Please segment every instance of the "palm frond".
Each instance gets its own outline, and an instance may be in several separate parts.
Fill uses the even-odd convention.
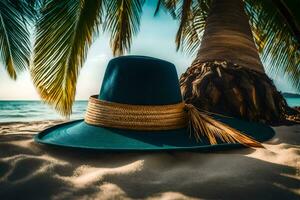
[[[140,21],[142,10],[142,6],[145,0],[111,0],[106,3],[106,16],[104,24],[104,30],[107,30],[111,32],[110,44],[114,55],[123,55],[126,50],[130,50],[133,35],[135,35],[139,30]]]
[[[293,31],[287,22],[291,19],[285,19],[285,16],[280,13],[280,9],[270,0],[266,0],[262,1],[258,0],[246,0],[246,10],[250,18],[250,21],[256,44],[259,50],[263,61],[267,67],[267,69],[272,76],[276,76],[279,74],[284,74],[288,78],[290,82],[294,87],[300,91],[300,44],[295,35]]]
[[[94,36],[98,31],[98,27],[101,19],[102,7],[102,0],[70,0],[66,1],[56,0],[47,0],[43,6],[40,15],[41,15],[36,28],[37,32],[36,42],[34,48],[34,65],[31,70],[33,82],[43,101],[51,105],[64,116],[69,116],[72,111],[72,105],[75,98],[76,86],[77,78],[86,56],[88,48],[92,43]]]
[[[158,0],[156,8],[154,14],[155,17],[161,9],[167,10],[173,18],[174,18],[178,17],[176,15],[176,11],[177,5],[179,1],[180,0]]]
[[[185,52],[190,55],[194,55],[197,51],[199,49],[203,33],[205,26],[205,24],[208,14],[210,8],[211,0],[199,0],[195,1],[191,0],[160,0],[156,12],[161,7],[169,12],[175,19],[179,20],[179,27],[176,36],[175,43],[176,41],[177,50],[181,49],[184,53]]]
[[[191,10],[192,0],[183,0],[180,13],[180,22],[179,27],[177,32],[175,41],[177,46],[177,50],[179,49],[182,39],[184,36],[184,30],[188,24],[189,20],[191,20]]]
[[[204,113],[199,112],[196,107],[190,104],[186,105],[188,111],[188,115],[190,120],[190,128],[194,135],[196,140],[199,141],[203,137],[208,139],[210,144],[218,144],[217,139],[219,139],[224,142],[229,143],[238,143],[251,147],[263,147],[260,143],[248,136],[235,129],[234,129],[223,123],[216,120]]]
[[[18,0],[4,0],[0,2],[0,48],[1,46],[0,55],[1,59],[9,75],[13,79],[17,79],[17,73],[27,68],[29,64],[30,50],[30,34],[28,28],[28,7],[25,1]]]
[[[22,13],[22,17],[27,20],[31,22],[35,19],[36,19],[36,16],[39,9],[39,7],[43,0],[10,0],[15,6],[16,10],[20,13]]]
[[[196,2],[194,2],[191,9],[189,13],[189,16],[187,20],[182,27],[182,28],[179,27],[177,34],[181,36],[181,38],[176,39],[177,50],[181,48],[182,51],[187,53],[191,55],[194,55],[199,50],[202,38],[206,23],[206,21],[210,7],[211,0],[201,0]],[[178,13],[179,17],[183,15],[184,10],[183,9]],[[183,22],[179,23],[183,25]]]

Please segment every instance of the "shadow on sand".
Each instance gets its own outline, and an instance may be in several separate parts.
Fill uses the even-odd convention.
[[[158,198],[165,197],[182,199],[183,198],[226,199],[300,199],[296,191],[300,189],[299,170],[296,163],[294,168],[291,166],[264,161],[264,156],[275,153],[266,149],[262,150],[262,158],[253,158],[246,156],[259,150],[243,149],[209,153],[187,152],[143,153],[106,153],[55,148],[44,146],[34,143],[31,139],[33,135],[17,134],[13,135],[4,135],[0,137],[0,199],[17,199],[21,198],[40,199],[73,199],[96,198],[100,199],[125,198],[134,198],[141,199],[151,197]],[[275,145],[284,142],[293,142],[294,134],[298,135],[296,128],[290,138],[281,133],[268,143]],[[295,152],[299,157],[299,145]],[[295,141],[299,143],[299,139]]]

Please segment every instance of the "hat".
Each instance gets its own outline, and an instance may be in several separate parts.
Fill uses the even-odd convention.
[[[99,95],[95,95],[90,97],[86,114],[84,119],[68,122],[46,129],[35,136],[35,141],[39,143],[58,146],[107,151],[152,151],[175,150],[207,150],[233,148],[247,146],[259,147],[261,142],[268,140],[274,135],[273,128],[260,123],[249,122],[229,117],[201,112],[190,104],[185,104],[182,98],[176,69],[174,65],[166,61],[150,57],[140,56],[122,56],[113,59],[109,62],[106,70]]]

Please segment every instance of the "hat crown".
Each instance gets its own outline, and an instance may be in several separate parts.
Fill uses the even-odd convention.
[[[150,57],[140,56],[122,56],[113,59],[109,62],[105,73],[99,96],[98,98],[106,101],[126,104],[139,105],[165,105],[178,103],[182,101],[178,78],[175,66],[171,63],[166,61]]]

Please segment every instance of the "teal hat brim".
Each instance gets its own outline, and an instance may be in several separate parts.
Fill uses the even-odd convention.
[[[63,147],[108,151],[151,151],[174,150],[202,150],[207,151],[214,150],[229,149],[243,147],[241,144],[230,144],[219,141],[219,144],[211,145],[207,140],[203,140],[197,143],[193,136],[190,136],[189,131],[185,128],[175,130],[163,131],[137,131],[125,130],[101,127],[90,125],[84,122],[84,120],[77,120],[75,121],[69,122],[52,127],[41,132],[34,137],[35,141],[42,144],[53,145]],[[227,117],[213,116],[217,120],[221,121],[255,139],[260,142],[266,141],[267,140],[274,136],[275,132],[271,127],[260,123],[247,122],[242,120]]]

